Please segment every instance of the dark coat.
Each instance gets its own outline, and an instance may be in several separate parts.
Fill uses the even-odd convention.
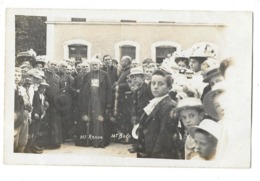
[[[138,154],[139,156],[141,152],[143,155],[137,157],[156,158],[170,158],[177,159],[179,158],[178,151],[178,147],[179,135],[177,129],[178,125],[178,121],[176,118],[175,120],[171,119],[170,114],[171,110],[176,107],[176,103],[172,100],[171,100],[170,96],[167,96],[156,105],[154,109],[148,117],[145,113],[140,122],[140,127],[138,141],[138,148],[139,146]]]
[[[121,73],[120,74],[117,84],[119,88],[119,93],[123,92],[123,93],[127,91],[131,92],[129,91],[131,91],[127,82],[127,77],[130,73],[130,67],[126,67],[128,68],[123,69]]]
[[[113,86],[114,84],[118,79],[118,75],[117,68],[114,66],[112,65],[108,67],[104,66],[102,68],[103,71],[107,72],[109,76],[111,81],[111,85]]]
[[[16,119],[14,121],[14,128],[18,128],[19,127],[23,124],[24,118],[24,111],[25,113],[24,102],[23,97],[19,94],[18,90],[15,90],[14,95],[14,112],[16,115]]]
[[[46,70],[45,73],[45,77],[46,81],[49,85],[49,87],[47,87],[46,91],[46,95],[48,98],[50,104],[54,105],[54,98],[60,91],[62,86],[61,83],[60,77],[56,74],[48,70]]]
[[[104,113],[106,111],[107,107],[111,107],[112,101],[112,88],[111,84],[110,79],[107,73],[101,70],[98,71],[99,75],[99,93],[101,104],[101,109]],[[82,85],[80,92],[80,100],[82,101],[81,103],[82,115],[87,114],[88,112],[88,108],[90,99],[89,98],[91,95],[91,80],[95,72],[90,72],[83,76],[83,80]]]
[[[33,104],[32,119],[35,119],[34,115],[37,114],[39,115],[40,118],[41,116],[44,112],[43,113],[44,109],[43,111],[43,105],[41,101],[39,92],[37,91],[35,91],[33,99]],[[44,101],[46,101],[46,97],[44,94]]]
[[[143,108],[148,105],[150,100],[154,98],[153,94],[152,94],[150,85],[149,85],[144,82],[141,86],[141,87],[136,90],[133,94],[133,112],[132,116],[135,116],[137,118],[137,122],[139,120],[141,116],[144,112]]]

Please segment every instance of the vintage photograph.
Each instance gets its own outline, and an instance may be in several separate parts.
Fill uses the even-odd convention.
[[[40,9],[7,9],[6,13],[5,108],[4,145],[4,163],[10,164],[126,166],[231,168],[251,168],[251,130],[253,30],[253,13],[249,12],[148,10]]]

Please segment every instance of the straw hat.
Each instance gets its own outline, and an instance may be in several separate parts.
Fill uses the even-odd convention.
[[[201,130],[205,131],[216,138],[217,139],[221,138],[220,137],[221,131],[221,126],[216,122],[210,119],[205,119],[198,125],[200,126],[194,126],[189,128],[188,131],[193,138],[194,138],[194,135],[197,130]]]
[[[213,47],[214,46],[210,46],[212,45],[206,43],[202,43],[202,44],[197,45],[193,47],[193,51],[190,56],[190,58],[203,57],[203,58],[212,57],[216,57],[216,53]]]
[[[48,85],[46,81],[44,78],[40,84],[40,86],[45,86],[49,87],[49,83]]]
[[[135,75],[139,74],[144,75],[143,68],[141,67],[135,67],[130,69],[130,73],[129,76],[134,75]]]
[[[27,72],[28,74],[33,76],[39,79],[42,79],[43,75],[44,77],[44,72],[34,68],[32,69]]]
[[[201,100],[197,98],[192,97],[189,97],[179,100],[177,106],[174,110],[175,113],[177,113],[181,111],[182,110],[188,109],[191,108],[196,108],[203,109],[203,106]]]

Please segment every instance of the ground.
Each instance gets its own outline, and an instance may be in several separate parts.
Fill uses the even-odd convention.
[[[84,153],[84,154],[96,156],[98,155],[107,156],[126,157],[136,157],[136,153],[130,153],[129,154],[128,149],[131,148],[131,144],[125,144],[111,143],[105,148],[84,147],[75,146],[75,143],[73,142],[67,142],[63,144],[62,144],[60,148],[58,149],[48,149],[43,151],[43,154],[69,154],[71,153],[76,154],[80,154]]]

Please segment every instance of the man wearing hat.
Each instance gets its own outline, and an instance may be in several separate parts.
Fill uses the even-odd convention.
[[[77,128],[79,128],[78,133],[79,133],[78,138],[76,145],[83,146],[92,146],[96,148],[100,147],[103,148],[109,144],[109,137],[107,128],[108,124],[107,114],[111,110],[112,98],[112,88],[108,74],[99,68],[100,64],[100,60],[96,58],[93,58],[89,61],[91,70],[88,74],[84,75],[83,80],[82,87],[80,91],[80,96],[82,112],[82,121]]]
[[[143,71],[143,68],[139,66],[140,67],[131,68],[130,70],[129,79],[133,82],[135,87],[136,87],[133,93],[133,108],[131,118],[132,116],[131,121],[133,125],[135,125],[139,124],[139,121],[143,113],[144,113],[143,108],[147,106],[148,105],[150,100],[154,98],[153,94],[152,94],[150,85],[149,85],[144,82],[145,78],[145,75]],[[137,143],[134,143],[132,147],[128,151],[132,153],[136,152],[137,150]]]
[[[120,62],[122,69],[119,78],[114,87],[115,95],[114,112],[116,120],[117,125],[118,133],[125,136],[131,134],[132,125],[131,123],[131,119],[132,99],[132,92],[128,85],[127,80],[127,78],[130,73],[130,69],[132,58],[129,56],[123,56]],[[120,140],[120,142],[125,144],[130,142],[129,138],[125,137],[125,138]]]

